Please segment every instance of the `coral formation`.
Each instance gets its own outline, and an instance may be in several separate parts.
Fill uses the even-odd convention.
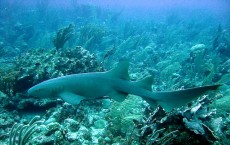
[[[73,24],[69,24],[69,26],[59,29],[57,33],[56,34],[55,38],[53,39],[53,43],[55,47],[57,50],[64,47],[64,45],[74,34],[74,26]]]
[[[176,144],[182,142],[186,144],[204,144],[202,143],[208,144],[219,143],[217,136],[219,132],[213,128],[217,123],[211,119],[216,115],[216,109],[210,109],[208,106],[213,100],[206,96],[204,96],[197,102],[196,102],[189,107],[189,106],[172,111],[174,112],[166,113],[162,108],[158,107],[146,120],[139,122],[139,133],[141,137],[141,141],[145,144],[164,144],[170,141]],[[223,120],[218,119],[220,124],[221,128],[225,127]],[[220,138],[224,139],[227,137],[223,136]],[[180,136],[177,135],[180,133]],[[191,139],[192,136],[192,141]]]
[[[110,131],[113,136],[122,136],[124,137],[128,135],[129,133],[129,131],[133,129],[135,125],[133,122],[133,120],[140,120],[143,116],[143,110],[144,106],[142,106],[143,102],[142,99],[136,96],[130,95],[126,100],[120,103],[116,102],[114,102],[110,108],[110,112],[107,115],[107,117],[109,121]]]
[[[92,50],[93,47],[94,49],[100,47],[98,46],[102,41],[102,37],[105,36],[106,32],[106,29],[102,26],[97,25],[93,24],[88,24],[86,25],[82,27],[81,27],[80,31],[79,40],[78,44],[84,47],[84,48]]]
[[[27,144],[31,136],[38,130],[39,130],[39,126],[44,122],[41,120],[39,120],[40,116],[35,116],[28,124],[28,125],[17,124],[17,123],[13,125],[13,126],[9,135],[9,145],[23,145]]]

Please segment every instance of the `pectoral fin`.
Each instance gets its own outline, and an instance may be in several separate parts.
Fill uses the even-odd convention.
[[[64,100],[66,102],[70,104],[75,105],[79,104],[81,100],[85,99],[85,97],[78,95],[75,94],[70,92],[63,92],[59,94],[60,98]]]

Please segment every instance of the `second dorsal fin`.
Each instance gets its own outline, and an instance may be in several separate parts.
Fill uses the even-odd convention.
[[[152,76],[148,76],[143,79],[135,82],[134,81],[135,85],[136,85],[141,87],[150,91],[152,91],[153,77]]]
[[[111,76],[112,77],[116,77],[122,79],[127,80],[131,79],[129,77],[128,71],[129,63],[128,61],[123,61],[119,63],[118,64],[115,68],[114,68],[107,72],[107,74]]]

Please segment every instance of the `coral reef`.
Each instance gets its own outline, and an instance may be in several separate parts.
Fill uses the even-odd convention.
[[[119,135],[125,136],[128,131],[134,127],[133,119],[138,120],[139,120],[142,118],[142,114],[141,110],[143,110],[141,103],[142,104],[143,104],[141,98],[131,95],[126,99],[126,100],[120,103],[118,102],[114,102],[110,108],[110,112],[106,115],[109,120],[111,133],[115,136],[121,136]]]
[[[44,122],[41,120],[39,120],[40,116],[35,116],[28,124],[28,125],[17,124],[17,123],[13,125],[13,126],[10,133],[9,138],[9,145],[22,145],[27,144],[31,136],[38,130],[39,130],[39,126]]]
[[[159,107],[145,120],[138,122],[141,141],[144,144],[164,144],[170,141],[174,144],[179,144],[183,142],[185,144],[204,144],[202,143],[209,144],[216,144],[220,143],[217,139],[225,139],[227,136],[219,136],[219,129],[213,128],[217,123],[217,119],[219,124],[220,128],[225,128],[226,126],[224,124],[225,121],[218,118],[213,122],[213,117],[215,117],[216,109],[209,109],[209,105],[213,100],[206,96],[203,96],[198,102],[194,102],[189,108],[189,106],[172,111],[174,112],[167,113],[161,108]],[[221,133],[225,134],[225,130],[221,130]],[[228,118],[225,119],[228,120]]]
[[[11,142],[17,142],[20,137],[21,127],[25,128],[33,117],[39,115],[44,122],[35,133],[29,136],[28,144],[42,145],[47,144],[123,144],[127,145],[162,144],[229,144],[230,130],[229,98],[230,94],[229,84],[230,72],[230,44],[229,25],[227,20],[229,13],[222,15],[223,10],[215,12],[215,17],[209,10],[205,11],[196,9],[196,13],[181,13],[177,10],[169,13],[165,12],[162,16],[158,15],[158,11],[142,14],[135,8],[135,14],[130,14],[128,9],[120,9],[110,10],[110,7],[103,8],[88,4],[82,4],[77,0],[71,0],[70,8],[52,7],[53,0],[39,1],[28,9],[28,4],[23,1],[1,1],[0,3],[0,115],[0,144],[8,144],[11,129],[15,122],[21,125],[12,129]],[[212,84],[227,83],[215,95],[211,93],[196,101],[170,112],[166,112],[161,108],[149,108],[148,104],[138,97],[130,95],[122,104],[106,98],[95,100],[86,100],[75,106],[66,103],[61,100],[37,99],[26,95],[27,89],[36,84],[45,80],[69,74],[97,71],[104,69],[108,70],[114,66],[116,62],[126,59],[130,61],[130,72],[131,80],[136,80],[150,74],[154,76],[154,83],[152,87],[154,91],[167,91]]]
[[[107,111],[102,109],[100,105],[102,104],[101,100],[91,100],[89,101],[84,101],[76,107],[69,104],[65,103],[61,106],[58,106],[54,108],[49,109],[45,115],[45,120],[44,125],[40,134],[39,137],[33,139],[32,142],[35,144],[55,143],[60,144],[97,144],[106,140],[102,138],[100,142],[98,138],[102,137],[107,135],[105,131],[106,125],[106,120],[101,119]],[[90,108],[86,107],[90,105]]]
[[[213,40],[213,49],[217,51],[223,58],[224,56],[226,60],[230,54],[230,37],[229,33],[225,30],[223,28],[220,24],[217,30],[216,34]]]

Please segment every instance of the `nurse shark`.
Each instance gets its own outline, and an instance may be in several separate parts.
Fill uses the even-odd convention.
[[[38,84],[29,89],[28,92],[29,95],[41,98],[51,98],[56,99],[61,98],[67,103],[75,105],[80,104],[81,100],[88,99],[93,99],[100,98],[104,96],[107,96],[121,103],[126,98],[128,94],[136,95],[141,97],[150,104],[154,109],[158,104],[162,107],[167,111],[180,107],[191,101],[196,99],[200,96],[206,92],[210,90],[216,90],[221,85],[215,85],[205,86],[187,89],[174,91],[152,91],[153,80],[152,76],[148,76],[140,81],[130,81],[128,72],[129,62],[125,61],[119,63],[115,68],[109,71],[105,72],[98,72],[75,74],[69,75],[56,78],[45,81]]]

